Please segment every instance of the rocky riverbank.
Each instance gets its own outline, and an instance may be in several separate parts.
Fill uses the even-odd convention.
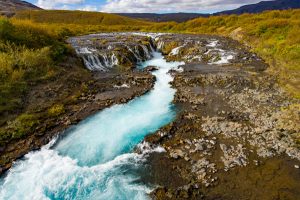
[[[128,35],[119,34],[117,35],[105,35],[106,39],[89,36],[81,40],[77,38],[69,39],[72,41],[77,54],[82,60],[73,54],[68,56],[59,66],[64,69],[62,73],[57,75],[52,79],[31,86],[30,92],[23,97],[23,109],[12,113],[6,113],[1,121],[1,135],[8,135],[1,138],[0,159],[0,173],[4,172],[12,166],[13,161],[22,157],[30,151],[35,150],[46,144],[56,136],[61,134],[69,127],[79,122],[89,116],[101,110],[114,104],[124,103],[149,91],[153,86],[156,78],[148,72],[143,72],[134,70],[137,63],[147,59],[151,56],[150,52],[152,47],[149,38],[144,36],[138,36],[134,39],[129,40]],[[135,56],[133,52],[129,53],[132,47],[138,55]],[[114,55],[113,60],[107,55]]]
[[[154,77],[148,72],[157,70],[157,66],[150,66],[142,71],[135,70],[137,64],[151,58],[151,51],[156,48],[162,52],[168,61],[182,61],[186,63],[177,71],[170,71],[174,76],[173,87],[177,89],[174,101],[179,112],[175,121],[146,138],[147,146],[162,146],[166,152],[150,154],[147,161],[149,170],[141,175],[145,182],[159,186],[151,195],[154,199],[286,199],[299,199],[300,177],[300,124],[300,101],[287,96],[276,84],[276,79],[266,72],[267,66],[262,59],[237,42],[223,37],[198,35],[154,34],[152,38],[142,34],[99,34],[72,38],[68,41],[82,60],[74,56],[68,57],[61,65],[64,69],[64,73],[59,74],[52,80],[33,85],[30,91],[24,98],[23,110],[7,114],[3,128],[10,137],[1,140],[0,157],[1,172],[9,169],[14,161],[30,151],[38,149],[72,125],[108,106],[126,102],[149,91],[153,87]],[[28,127],[19,126],[24,122]],[[87,69],[83,67],[83,62]]]
[[[165,148],[166,152],[161,154],[154,153],[148,158],[150,175],[145,179],[160,187],[151,194],[154,199],[268,199],[299,199],[300,177],[300,159],[299,138],[300,126],[299,101],[288,97],[276,84],[275,78],[266,73],[267,65],[257,56],[235,41],[226,38],[210,36],[176,35],[171,34],[160,37],[156,40],[158,48],[163,52],[168,60],[182,60],[187,63],[182,66],[183,72],[172,72],[175,77],[173,85],[177,90],[175,101],[179,111],[176,121],[146,138],[147,142],[153,145],[159,145]]]

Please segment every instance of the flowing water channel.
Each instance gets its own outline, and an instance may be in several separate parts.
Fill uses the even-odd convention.
[[[138,172],[142,170],[144,161],[148,151],[165,151],[160,147],[153,149],[149,149],[140,154],[134,152],[134,147],[145,145],[140,143],[146,135],[156,131],[161,127],[171,122],[175,116],[175,111],[172,102],[175,92],[169,84],[173,77],[167,72],[171,69],[176,69],[182,63],[176,62],[166,62],[160,53],[154,51],[154,55],[152,59],[143,63],[141,67],[152,65],[158,66],[159,70],[153,72],[157,79],[153,90],[148,93],[125,104],[112,106],[88,118],[77,125],[67,130],[65,136],[45,146],[41,150],[29,153],[21,160],[17,161],[5,176],[1,180],[0,187],[1,191],[0,195],[0,199],[6,200],[11,199],[22,200],[59,199],[63,200],[68,199],[95,199],[100,200],[147,199],[147,194],[152,190],[152,186],[147,186],[140,182]]]

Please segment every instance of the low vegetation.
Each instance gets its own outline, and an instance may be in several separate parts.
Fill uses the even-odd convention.
[[[32,109],[27,110],[25,105],[35,104],[27,101],[27,94],[35,87],[40,84],[45,84],[56,79],[59,74],[64,70],[60,64],[72,51],[64,41],[66,36],[69,35],[68,30],[61,28],[48,28],[43,25],[37,24],[27,20],[23,20],[0,18],[0,117],[0,143],[13,139],[17,139],[23,137],[34,130],[36,126],[40,123],[38,119],[42,116],[40,111],[32,105]],[[63,110],[62,106],[57,106],[43,112],[50,117],[57,117]]]
[[[138,31],[148,26],[153,24],[150,22],[146,22],[125,17],[116,15],[96,12],[72,11],[57,11],[35,10],[27,11],[19,11],[12,20],[12,22],[19,25],[24,24],[31,26],[37,26],[42,29],[56,36],[70,36],[93,33],[100,32],[107,32],[130,31]]]
[[[34,113],[25,111],[23,106],[24,98],[32,86],[52,80],[64,69],[60,67],[60,63],[69,55],[72,50],[65,42],[66,38],[70,36],[100,32],[127,31],[145,31],[202,34],[215,34],[229,36],[244,43],[266,60],[271,65],[270,72],[278,77],[278,83],[295,97],[300,98],[300,10],[289,10],[285,11],[271,11],[260,14],[251,14],[223,16],[215,16],[207,18],[200,18],[182,23],[169,22],[159,23],[145,22],[115,15],[101,13],[74,11],[21,11],[12,19],[0,18],[0,127],[10,127],[8,132],[3,129],[0,130],[0,141],[10,137],[14,139],[22,137],[32,130],[40,122]],[[49,117],[57,117],[66,110],[62,102],[55,102],[46,109],[45,114]]]
[[[57,117],[65,112],[65,110],[64,105],[60,104],[55,104],[57,105],[52,106],[48,111],[49,116],[52,116]]]

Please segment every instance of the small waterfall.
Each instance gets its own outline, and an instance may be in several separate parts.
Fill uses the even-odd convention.
[[[82,56],[85,65],[89,70],[94,71],[98,70],[99,71],[106,71],[106,69],[101,63],[97,55],[91,54],[90,55]]]
[[[126,46],[129,51],[133,54],[137,62],[141,62],[142,60],[140,54],[139,56],[139,52],[136,47],[136,45],[133,50],[130,46]]]
[[[115,66],[119,65],[118,64],[118,60],[115,54],[103,54],[99,52],[94,52],[96,53],[89,53],[79,54],[82,58],[86,67],[90,70],[93,71],[101,71],[105,72],[108,71]]]
[[[148,49],[145,45],[141,45],[142,48],[146,57],[146,59],[150,59],[151,57],[151,55]]]
[[[158,39],[157,48],[158,50],[162,50],[162,48],[163,48],[165,43],[163,43],[165,42]]]
[[[85,65],[89,70],[94,71],[101,71],[106,72],[117,66],[122,66],[124,64],[124,60],[130,64],[135,65],[144,61],[151,59],[155,50],[154,39],[153,37],[146,36],[140,36],[136,35],[137,41],[131,38],[127,40],[125,39],[122,41],[116,40],[115,35],[112,38],[110,34],[95,34],[97,35],[92,35],[70,39],[69,41],[75,49],[77,54],[82,58]],[[143,39],[148,38],[149,44],[140,44],[140,39]],[[126,36],[131,36],[132,34],[123,33],[122,36],[126,38]]]

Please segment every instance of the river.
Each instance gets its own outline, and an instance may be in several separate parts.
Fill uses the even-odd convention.
[[[176,69],[182,63],[176,62],[166,62],[160,53],[154,51],[152,59],[143,63],[140,67],[145,67],[149,65],[159,66],[159,70],[153,72],[157,79],[154,88],[148,93],[125,104],[112,106],[84,120],[79,124],[68,129],[64,135],[59,139],[54,140],[40,150],[29,153],[22,159],[16,162],[14,165],[1,180],[0,185],[1,189],[0,198],[5,200],[12,199],[20,200],[61,199],[96,199],[115,200],[136,199],[140,200],[149,198],[147,194],[153,189],[153,186],[145,185],[139,181],[139,173],[143,168],[143,163],[149,151],[164,151],[163,147],[157,147],[153,149],[145,148],[148,144],[140,144],[146,135],[154,132],[174,119],[176,113],[172,101],[176,91],[169,85],[173,77],[167,72],[171,69]],[[141,154],[135,153],[134,150],[138,146],[145,151]]]

